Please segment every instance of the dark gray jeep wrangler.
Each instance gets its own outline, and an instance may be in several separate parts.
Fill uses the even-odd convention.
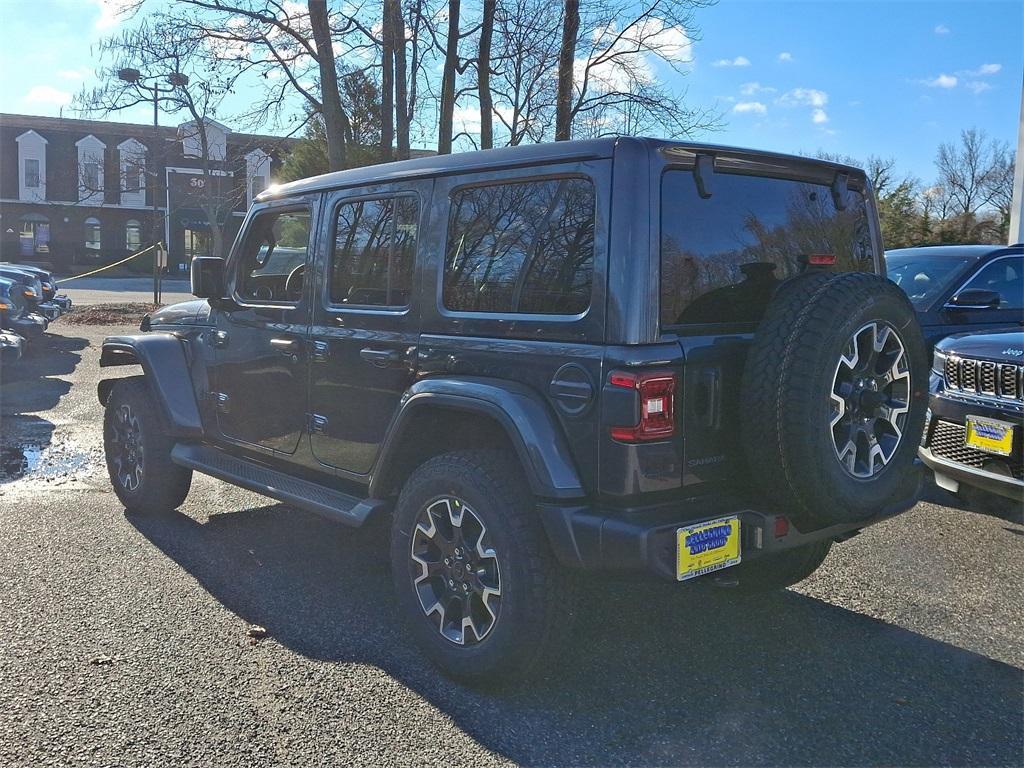
[[[832,544],[913,503],[920,477],[914,462],[924,416],[928,361],[913,309],[901,291],[884,278],[879,229],[871,189],[861,170],[826,162],[737,149],[622,137],[434,157],[335,173],[273,188],[257,198],[227,259],[199,257],[192,264],[192,292],[203,299],[160,309],[143,323],[143,334],[106,339],[101,365],[141,365],[142,376],[102,381],[107,462],[113,487],[130,514],[174,510],[184,499],[196,470],[356,527],[379,514],[391,520],[391,561],[398,603],[422,649],[447,673],[465,678],[521,674],[544,659],[571,623],[573,570],[641,571],[679,582],[706,574],[748,590],[780,588],[803,579],[820,565]]]

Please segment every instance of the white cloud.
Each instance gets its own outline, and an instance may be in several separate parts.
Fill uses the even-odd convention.
[[[815,108],[812,113],[812,122],[815,124],[822,124],[827,123],[829,119],[827,114],[824,110],[820,108]]]
[[[761,85],[759,82],[754,81],[740,85],[740,91],[741,95],[750,96],[759,93],[772,93],[776,91],[776,88]]]
[[[69,80],[83,80],[85,77],[85,73],[78,70],[62,70],[57,73],[59,77]]]
[[[71,103],[72,98],[71,94],[48,85],[36,85],[31,88],[24,98],[24,103],[35,105],[66,106]]]
[[[983,81],[970,81],[964,85],[975,94],[979,94],[992,89],[992,85]]]
[[[819,108],[824,107],[828,102],[828,94],[821,90],[806,88],[795,88],[783,94],[778,100],[779,103],[788,106],[809,106]]]
[[[943,24],[938,24],[934,29],[934,33],[937,35],[948,35],[951,31],[949,27]]]
[[[582,81],[585,71],[589,80],[609,90],[627,90],[634,82],[651,83],[656,79],[652,59],[655,55],[676,64],[684,64],[692,61],[692,42],[685,28],[667,26],[659,18],[648,18],[620,32],[615,24],[595,30],[593,34],[593,49],[595,58],[600,57],[602,61],[591,66],[587,73],[587,59],[577,59],[574,64],[577,79]]]
[[[950,89],[955,88],[958,83],[958,77],[945,74],[940,74],[939,76],[933,79],[921,81],[926,85],[930,87],[936,87],[946,89]]]
[[[793,62],[793,57],[790,52],[780,52],[778,55],[778,61],[783,62]]]
[[[733,112],[740,113],[749,113],[761,115],[765,114],[767,110],[766,105],[760,102],[754,101],[749,102],[738,102],[733,108]]]
[[[979,68],[978,73],[981,75],[986,75],[995,74],[999,72],[1002,68],[1002,64],[984,64]]]
[[[713,62],[713,66],[718,67],[743,67],[750,66],[751,63],[749,59],[744,56],[738,56],[733,59],[720,59]]]
[[[99,15],[93,26],[98,30],[108,30],[115,27],[127,18],[138,4],[135,0],[92,0],[93,4],[98,7]]]

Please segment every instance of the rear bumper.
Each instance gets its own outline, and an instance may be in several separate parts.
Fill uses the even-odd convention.
[[[784,535],[776,536],[776,521],[781,515],[755,510],[738,500],[718,497],[684,502],[674,506],[614,513],[584,506],[539,505],[539,512],[556,557],[565,566],[577,569],[648,572],[669,580],[676,579],[676,530],[682,526],[735,514],[741,519],[741,553],[745,561],[803,545],[826,540],[841,541],[856,535],[861,529],[907,510],[913,503],[891,507],[864,521],[841,524],[804,532],[789,524]]]

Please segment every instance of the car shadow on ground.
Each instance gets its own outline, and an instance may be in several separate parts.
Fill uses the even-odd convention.
[[[352,532],[278,504],[214,515],[204,524],[182,513],[154,518],[130,517],[131,525],[196,579],[203,588],[244,621],[265,627],[272,638],[295,652],[317,660],[376,665],[447,713],[459,728],[490,749],[519,763],[552,765],[815,764],[1012,764],[1018,762],[1024,737],[1020,715],[1022,670],[792,591],[744,600],[712,589],[643,582],[589,584],[584,588],[572,645],[545,678],[499,690],[477,691],[442,678],[408,641],[396,616],[382,524]]]
[[[85,338],[48,333],[29,343],[25,354],[20,360],[4,365],[0,381],[0,484],[17,479],[32,469],[33,462],[51,442],[54,426],[52,422],[35,414],[52,410],[70,390],[73,385],[61,377],[72,373],[81,361],[81,351],[89,344]]]
[[[961,494],[956,494],[939,487],[933,481],[924,483],[920,497],[922,501],[968,512],[987,515],[1020,525],[1024,525],[1024,506],[1010,499],[973,489],[966,489],[961,486]]]

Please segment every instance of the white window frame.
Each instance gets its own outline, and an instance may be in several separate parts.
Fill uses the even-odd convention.
[[[146,172],[148,155],[146,146],[133,137],[118,144],[120,174],[121,180],[120,202],[122,206],[142,208],[146,206],[147,176]],[[129,179],[129,170],[137,167],[140,177],[138,190],[130,190]]]
[[[46,177],[47,170],[46,165],[47,147],[48,141],[34,130],[30,130],[15,137],[18,145],[18,164],[19,200],[36,202],[41,201],[46,201]],[[37,160],[39,164],[39,187],[26,187],[25,161],[29,159]]]
[[[104,166],[106,145],[93,135],[89,134],[76,142],[78,154],[78,202],[101,206],[104,200],[105,178],[105,170]],[[98,165],[97,179],[98,183],[96,189],[91,189],[84,184],[86,164],[94,162]]]

